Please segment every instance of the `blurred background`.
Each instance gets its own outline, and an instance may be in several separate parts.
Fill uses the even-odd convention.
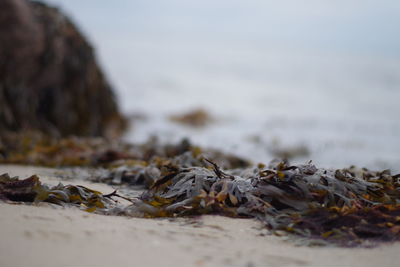
[[[155,135],[163,142],[174,142],[188,136],[195,144],[222,149],[251,159],[256,162],[268,162],[274,157],[287,153],[293,163],[303,163],[311,159],[320,167],[346,167],[352,164],[373,169],[389,168],[400,172],[400,31],[400,2],[393,0],[370,1],[366,0],[307,1],[291,0],[278,1],[262,0],[205,0],[201,1],[179,0],[45,0],[65,10],[94,44],[102,67],[114,86],[125,114],[132,117],[133,125],[126,137],[129,141],[142,142]],[[187,127],[170,121],[168,116],[189,111],[201,107],[213,117],[213,122],[202,128]]]

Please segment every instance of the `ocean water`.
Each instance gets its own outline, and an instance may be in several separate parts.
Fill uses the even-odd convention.
[[[123,110],[127,115],[142,114],[146,119],[136,120],[126,138],[131,141],[144,142],[151,136],[156,136],[163,142],[173,142],[188,136],[195,144],[222,149],[251,159],[256,162],[267,162],[273,158],[273,150],[306,147],[310,153],[293,159],[296,164],[311,160],[320,167],[346,167],[353,164],[373,169],[389,168],[400,172],[400,31],[400,2],[387,0],[377,1],[362,0],[311,1],[229,0],[214,1],[166,0],[141,1],[115,0],[47,0],[69,13],[93,43],[102,66],[115,88]],[[215,118],[215,122],[204,128],[194,129],[175,124],[168,120],[169,115],[184,112],[195,108],[205,108]]]

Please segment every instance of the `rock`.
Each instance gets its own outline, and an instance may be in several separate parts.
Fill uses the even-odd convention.
[[[52,136],[66,136],[70,135],[89,136],[118,136],[125,127],[125,120],[119,111],[112,89],[103,74],[96,61],[93,49],[74,24],[57,9],[36,1],[18,0],[0,0],[0,131],[17,132],[29,130],[39,131]]]

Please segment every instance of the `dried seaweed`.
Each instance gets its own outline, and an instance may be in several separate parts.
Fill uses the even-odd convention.
[[[7,201],[32,202],[47,202],[62,205],[71,205],[79,207],[84,210],[89,212],[100,211],[104,212],[109,209],[115,207],[115,202],[110,199],[110,196],[118,196],[117,194],[109,195],[104,195],[100,192],[88,188],[83,186],[67,185],[59,184],[56,186],[50,187],[41,183],[38,176],[35,175],[19,181],[18,177],[11,177],[7,174],[0,175],[0,200]]]
[[[150,139],[147,143],[141,144],[130,144],[119,141],[112,141],[100,138],[84,138],[72,137],[59,139],[35,133],[6,135],[0,133],[0,163],[25,164],[54,167],[73,166],[116,168],[122,166],[145,166],[153,163],[159,165],[160,162],[170,161],[177,156],[182,156],[176,164],[191,165],[203,165],[202,159],[203,154],[210,158],[225,168],[235,168],[246,167],[250,165],[249,161],[211,149],[205,150],[191,144],[187,139],[183,139],[180,143],[174,144],[160,144],[157,139]]]
[[[149,217],[164,217],[187,216],[206,214],[218,214],[235,217],[249,217],[258,219],[276,234],[284,232],[293,236],[304,237],[309,240],[344,246],[367,246],[385,242],[400,240],[400,175],[392,175],[389,170],[377,172],[353,167],[335,170],[319,169],[310,162],[304,165],[292,166],[286,162],[273,161],[268,167],[262,164],[251,166],[244,160],[214,151],[205,151],[192,145],[186,139],[176,145],[160,145],[154,139],[143,145],[131,145],[120,143],[112,143],[96,139],[66,139],[56,142],[40,139],[16,143],[7,143],[8,147],[13,144],[13,149],[6,149],[3,157],[0,161],[63,166],[67,165],[101,167],[101,175],[92,175],[89,180],[111,184],[129,193],[131,186],[143,185],[146,189],[139,199],[132,200],[133,204],[122,206],[113,201],[113,197],[127,198],[116,192],[107,195],[79,186],[64,186],[50,187],[41,184],[36,176],[20,181],[6,175],[0,176],[0,199],[30,202],[45,201],[65,205],[75,205],[87,210],[104,214]]]
[[[400,222],[400,206],[399,175],[392,176],[389,171],[373,172],[363,169],[350,168],[336,171],[319,169],[311,164],[296,166],[288,166],[284,162],[270,169],[263,169],[255,168],[239,170],[224,173],[216,164],[212,164],[212,168],[197,167],[181,168],[168,178],[164,177],[157,181],[156,185],[142,195],[141,200],[154,208],[145,210],[146,216],[182,216],[215,213],[238,217],[242,216],[253,217],[262,221],[269,228],[275,231],[282,230],[301,236],[328,241],[344,246],[352,246],[374,242],[399,240]]]

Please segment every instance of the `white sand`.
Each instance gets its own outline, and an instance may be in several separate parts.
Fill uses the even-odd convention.
[[[400,258],[400,244],[387,245],[372,249],[319,248],[297,247],[274,236],[262,235],[267,230],[260,230],[261,225],[257,221],[249,219],[234,219],[217,216],[205,216],[195,219],[141,219],[91,214],[72,208],[54,208],[46,204],[38,206],[16,205],[0,203],[0,267],[39,266],[95,266],[99,267],[134,266],[172,266],[176,267],[193,266],[357,266],[399,266]],[[59,180],[49,177],[56,170],[41,168],[0,165],[0,173],[8,172],[12,175],[27,176],[34,173],[39,174],[43,181],[56,184]],[[93,188],[107,192],[113,190],[106,185],[84,183]],[[75,183],[84,184],[82,182],[68,180],[64,183]]]

